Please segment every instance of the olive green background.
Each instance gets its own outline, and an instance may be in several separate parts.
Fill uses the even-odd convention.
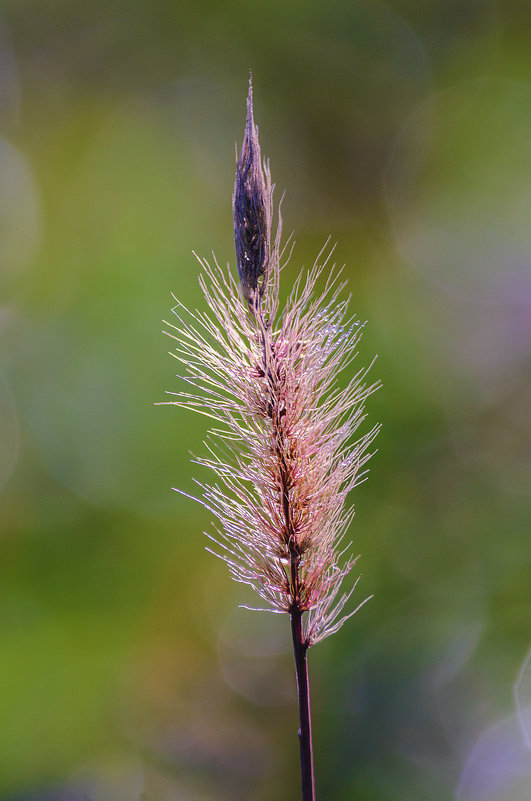
[[[531,250],[531,11],[525,1],[453,0],[226,2],[3,0],[0,13],[0,801],[291,801],[299,798],[297,719],[288,620],[237,608],[254,600],[229,579],[224,565],[203,550],[210,517],[170,487],[194,492],[189,452],[202,452],[204,421],[176,407],[153,405],[179,387],[161,319],[171,317],[172,291],[189,307],[202,306],[193,251],[234,264],[231,211],[235,141],[241,142],[249,67],[254,71],[256,121],[283,207],[285,231],[295,230],[296,248],[282,279],[287,289],[302,265],[310,266],[329,234],[349,281],[353,310],[367,323],[358,363],[378,357],[372,373],[384,386],[369,402],[367,424],[383,422],[368,482],[358,488],[352,536],[363,576],[356,597],[375,596],[341,632],[310,651],[318,798],[322,801],[524,801],[531,797],[531,759],[522,725],[530,716],[531,676],[523,667],[531,642],[530,486]]]

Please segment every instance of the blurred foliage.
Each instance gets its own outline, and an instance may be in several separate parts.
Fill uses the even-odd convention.
[[[512,689],[530,644],[530,502],[531,248],[529,172],[531,165],[531,12],[524,0],[405,0],[225,2],[4,0],[0,14],[0,565],[0,801],[245,801],[279,801],[298,797],[295,689],[287,621],[237,609],[247,598],[203,547],[208,517],[169,487],[192,491],[189,451],[200,451],[205,425],[176,408],[152,405],[178,386],[160,320],[171,313],[172,291],[188,306],[202,304],[192,250],[233,262],[231,218],[234,143],[242,137],[248,68],[254,72],[256,119],[283,205],[286,230],[296,229],[297,244],[284,280],[312,262],[329,234],[338,241],[336,260],[345,263],[356,313],[369,321],[358,358],[366,363],[378,352],[374,373],[385,386],[369,403],[369,417],[384,422],[368,483],[358,489],[352,537],[362,555],[360,592],[376,596],[343,631],[310,652],[319,797],[345,801],[523,801],[531,796],[531,761],[517,717]],[[518,696],[531,706],[530,686]]]

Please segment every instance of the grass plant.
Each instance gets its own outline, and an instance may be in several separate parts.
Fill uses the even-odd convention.
[[[300,712],[299,732],[303,801],[315,801],[310,697],[307,649],[337,631],[369,599],[365,598],[351,608],[350,600],[359,581],[345,582],[357,560],[345,538],[354,513],[346,497],[367,475],[366,465],[379,425],[358,436],[358,428],[365,418],[364,403],[379,384],[367,382],[369,367],[351,371],[363,325],[349,313],[340,271],[330,264],[332,251],[326,244],[312,268],[299,274],[285,304],[279,303],[279,284],[288,249],[281,246],[281,214],[273,237],[273,190],[268,162],[262,160],[253,111],[252,84],[250,80],[244,140],[238,157],[233,202],[237,275],[199,257],[201,268],[200,283],[208,310],[188,311],[177,299],[173,312],[177,319],[166,332],[176,342],[173,354],[183,367],[180,379],[186,387],[175,392],[171,403],[197,411],[213,420],[205,455],[195,461],[215,475],[213,483],[198,482],[197,500],[218,520],[215,529],[208,533],[211,551],[225,561],[233,579],[251,586],[261,598],[265,610],[290,616]],[[338,375],[348,369],[354,374],[341,386]]]

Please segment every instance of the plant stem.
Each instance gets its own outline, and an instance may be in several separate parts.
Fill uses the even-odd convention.
[[[294,609],[290,614],[296,671],[299,707],[300,725],[298,733],[300,745],[300,750],[302,785],[302,801],[315,801],[315,785],[314,776],[310,697],[308,675],[308,668],[306,655],[308,646],[303,640],[302,623],[302,612]]]

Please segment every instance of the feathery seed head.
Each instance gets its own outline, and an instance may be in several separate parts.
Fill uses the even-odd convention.
[[[237,167],[233,198],[234,231],[238,273],[244,296],[251,308],[256,301],[256,295],[262,296],[268,276],[271,248],[272,191],[269,169],[267,164],[262,165],[260,147],[258,137],[258,130],[254,123],[252,89],[252,77],[250,77],[247,104],[247,117],[244,137]]]
[[[214,553],[225,561],[234,580],[252,586],[272,612],[305,613],[305,641],[308,646],[337,630],[354,612],[343,612],[356,585],[343,592],[343,581],[357,560],[343,555],[350,549],[342,543],[354,512],[344,506],[348,493],[365,478],[370,446],[380,427],[375,426],[356,440],[353,436],[365,418],[364,401],[379,386],[366,384],[368,369],[362,368],[342,387],[338,382],[338,373],[352,364],[363,325],[349,315],[338,270],[329,266],[331,252],[321,261],[324,248],[311,270],[300,274],[284,307],[279,310],[278,287],[280,268],[279,232],[270,247],[272,191],[268,170],[263,171],[249,88],[245,136],[238,165],[233,201],[239,285],[230,272],[202,260],[201,286],[210,312],[188,312],[178,301],[174,311],[179,321],[166,332],[178,343],[174,355],[184,366],[183,379],[190,391],[178,391],[173,404],[188,407],[216,421],[208,456],[196,460],[215,474],[215,483],[199,483],[199,501],[219,521],[216,532],[210,535]],[[321,275],[326,275],[324,290],[319,296],[315,288]]]

